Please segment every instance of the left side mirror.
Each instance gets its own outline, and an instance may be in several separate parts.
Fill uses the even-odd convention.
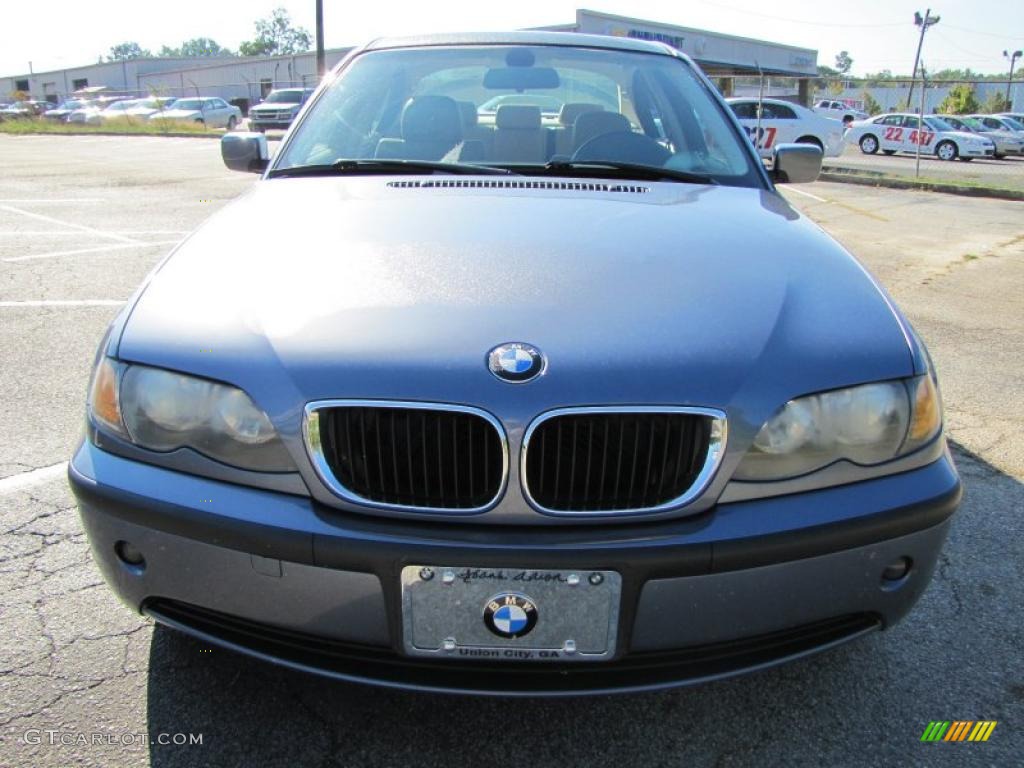
[[[224,135],[221,140],[221,153],[224,164],[231,170],[256,173],[262,173],[267,167],[269,163],[269,152],[266,135],[255,132],[235,132]]]
[[[775,183],[807,183],[815,181],[820,174],[823,157],[823,150],[814,144],[792,144],[778,144],[773,153],[773,162],[772,175]]]

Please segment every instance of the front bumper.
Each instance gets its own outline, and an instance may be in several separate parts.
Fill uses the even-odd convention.
[[[719,678],[801,657],[896,622],[909,611],[928,583],[962,489],[949,455],[925,467],[898,475],[815,492],[723,505],[696,517],[655,523],[536,529],[410,522],[348,515],[305,498],[226,484],[145,465],[108,454],[85,442],[68,470],[97,563],[114,592],[134,609],[211,642],[292,667],[346,679],[401,687],[477,693],[571,694],[657,688]],[[569,665],[427,661],[402,657],[399,573],[406,564],[552,569],[615,569],[623,578],[618,654],[613,662]],[[902,557],[914,563],[905,579],[883,583],[882,569]],[[116,553],[118,542],[128,542],[145,556],[145,569],[125,563]]]

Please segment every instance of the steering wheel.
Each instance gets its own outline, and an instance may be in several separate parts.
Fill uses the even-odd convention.
[[[571,159],[575,162],[596,162],[607,161],[639,164],[657,167],[662,167],[672,156],[671,152],[655,140],[645,135],[630,131],[617,131],[598,135],[583,144],[576,150]]]

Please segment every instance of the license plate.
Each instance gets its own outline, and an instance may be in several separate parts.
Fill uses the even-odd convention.
[[[617,572],[604,570],[538,570],[506,568],[407,566],[401,572],[404,651],[409,655],[466,660],[563,662],[608,660],[615,655],[622,578]]]

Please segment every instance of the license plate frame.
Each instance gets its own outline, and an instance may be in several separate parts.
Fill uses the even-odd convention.
[[[617,571],[597,569],[534,569],[452,566],[407,565],[401,572],[403,650],[406,655],[448,660],[522,662],[589,662],[610,660],[616,656],[622,584],[621,575]]]

